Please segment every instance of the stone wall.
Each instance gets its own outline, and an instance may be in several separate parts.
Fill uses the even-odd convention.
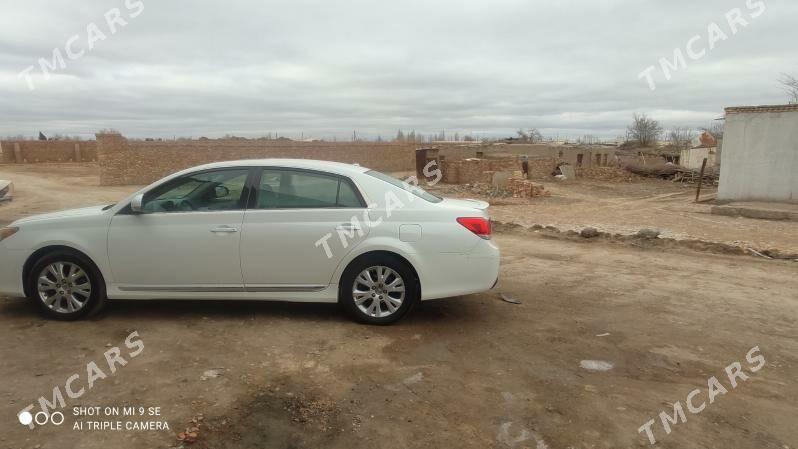
[[[2,153],[2,163],[30,163],[53,162],[89,162],[97,160],[97,141],[55,140],[19,140],[17,141],[0,141],[0,149]]]
[[[351,142],[305,142],[270,140],[220,139],[181,140],[173,141],[150,141],[130,140],[118,134],[97,134],[100,185],[141,185],[150,183],[176,171],[205,163],[230,160],[269,158],[292,158],[325,160],[358,164],[384,172],[406,172],[415,170],[415,151],[420,145],[412,143]]]

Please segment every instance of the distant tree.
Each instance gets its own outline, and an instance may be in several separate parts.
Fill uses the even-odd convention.
[[[784,74],[780,82],[782,85],[788,96],[788,102],[791,104],[798,104],[798,80],[795,76]]]
[[[628,132],[630,139],[636,141],[642,146],[650,146],[656,143],[663,131],[658,121],[655,120],[648,117],[644,114],[639,115],[635,113],[633,116],[633,122],[628,128]]]
[[[520,129],[516,132],[518,136],[519,140],[526,142],[537,143],[541,142],[544,140],[542,135],[537,128],[531,128],[527,130]]]
[[[694,137],[692,129],[685,127],[673,127],[667,134],[667,139],[669,143],[673,146],[677,148],[688,148],[692,146],[693,137]]]

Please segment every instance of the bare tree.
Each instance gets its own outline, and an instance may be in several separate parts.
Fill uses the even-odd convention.
[[[528,130],[529,140],[533,143],[538,143],[544,141],[543,136],[541,132],[536,128],[532,128]]]
[[[527,130],[520,129],[516,132],[518,135],[520,140],[525,142],[538,143],[543,141],[543,137],[537,128],[531,128]]]
[[[795,76],[784,74],[780,82],[787,93],[788,97],[788,102],[791,104],[798,104],[798,80]]]
[[[663,130],[658,121],[647,117],[645,114],[634,114],[633,117],[634,122],[628,128],[628,133],[631,139],[636,141],[643,146],[649,146],[656,143]]]
[[[667,135],[667,139],[671,145],[675,147],[680,149],[684,148],[688,148],[692,145],[693,137],[693,130],[687,127],[674,127],[669,131]]]

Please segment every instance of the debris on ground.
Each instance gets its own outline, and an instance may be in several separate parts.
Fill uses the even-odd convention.
[[[411,385],[419,382],[424,379],[422,378],[424,377],[422,372],[419,372],[407,378],[402,381],[405,385]]]
[[[611,370],[614,366],[611,362],[597,360],[581,360],[580,363],[580,367],[587,370],[594,371],[607,371]]]
[[[597,237],[600,235],[599,231],[595,228],[591,227],[587,227],[583,229],[582,229],[580,233],[580,236],[588,239]]]
[[[636,236],[643,239],[649,240],[653,240],[659,238],[661,232],[657,230],[647,229],[641,229],[641,230],[637,232]]]
[[[604,337],[612,335],[609,333],[603,333],[601,334],[597,334],[596,337]]]
[[[500,293],[499,297],[504,301],[513,304],[521,304],[521,301],[517,299],[509,297],[503,293]]]
[[[206,370],[200,378],[200,380],[205,380],[214,378],[218,378],[224,374],[225,368],[211,368],[213,369]]]
[[[190,420],[189,425],[184,431],[177,434],[177,439],[182,442],[190,444],[196,442],[199,435],[200,428],[203,424],[204,417],[201,414],[196,416]]]
[[[747,251],[756,256],[761,257],[767,259],[773,259],[773,257],[771,257],[762,253],[751,248],[746,248],[746,252]]]

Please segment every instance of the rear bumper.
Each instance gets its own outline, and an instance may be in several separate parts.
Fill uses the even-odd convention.
[[[9,249],[0,245],[0,295],[15,297],[24,297],[24,291],[22,281],[22,274],[23,266],[28,254],[27,251]]]
[[[499,273],[500,263],[500,256],[499,249],[491,239],[481,243],[469,254],[443,253],[424,258],[424,262],[419,269],[419,275],[421,282],[422,300],[427,300],[465,295],[484,292],[490,290],[496,285]]]

